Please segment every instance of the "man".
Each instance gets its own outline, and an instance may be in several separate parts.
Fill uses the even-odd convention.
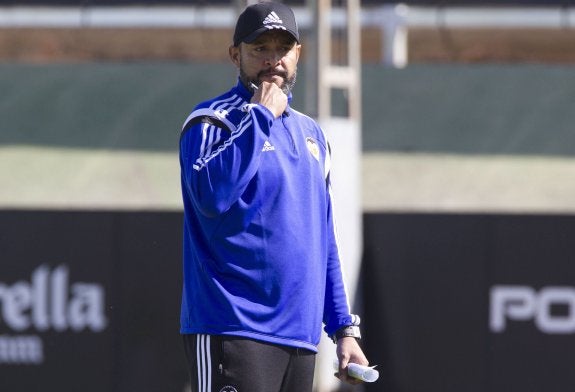
[[[346,367],[351,362],[367,365],[367,360],[357,342],[359,318],[350,313],[341,270],[333,222],[329,180],[329,149],[324,133],[313,120],[290,107],[291,91],[294,85],[301,48],[298,30],[293,11],[281,3],[266,2],[250,6],[238,18],[229,57],[240,73],[237,85],[224,94],[198,105],[185,122],[180,141],[180,157],[184,211],[184,282],[181,315],[181,331],[189,364],[193,391],[206,392],[310,392],[312,388],[315,359],[323,321],[326,333],[336,341],[340,369],[336,375],[352,384],[358,382],[347,376]]]

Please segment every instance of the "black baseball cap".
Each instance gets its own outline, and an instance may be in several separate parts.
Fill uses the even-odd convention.
[[[299,44],[299,36],[297,23],[293,12],[291,8],[281,3],[269,2],[261,2],[247,7],[240,15],[237,21],[234,34],[233,41],[234,46],[238,46],[241,42],[250,43],[254,41],[258,36],[267,31],[274,29],[283,30],[291,34]]]

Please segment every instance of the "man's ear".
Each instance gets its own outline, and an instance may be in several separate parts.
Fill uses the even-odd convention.
[[[301,44],[296,44],[296,61],[299,61],[299,59],[301,52],[301,48],[302,48]]]
[[[229,48],[229,55],[230,59],[238,69],[240,66],[240,49],[239,45],[237,46],[231,45]]]

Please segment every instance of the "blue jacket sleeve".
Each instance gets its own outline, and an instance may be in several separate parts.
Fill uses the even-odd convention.
[[[325,297],[324,304],[324,317],[325,331],[330,337],[340,328],[344,326],[355,325],[359,325],[359,317],[351,314],[348,298],[348,295],[343,277],[338,248],[331,198],[331,188],[328,175],[326,182],[328,201],[327,222],[328,238],[328,254]]]
[[[262,147],[269,134],[274,119],[272,113],[266,108],[260,105],[249,105],[244,114],[239,117],[239,123],[232,130],[207,122],[199,122],[194,125],[183,134],[180,141],[180,160],[183,184],[191,196],[196,206],[201,213],[210,217],[218,215],[228,210],[240,197],[255,174],[258,168]]]

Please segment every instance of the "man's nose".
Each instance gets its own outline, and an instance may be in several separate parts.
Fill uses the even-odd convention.
[[[265,63],[269,65],[273,65],[271,66],[278,64],[281,60],[282,56],[280,52],[271,51],[267,57],[266,55]]]

